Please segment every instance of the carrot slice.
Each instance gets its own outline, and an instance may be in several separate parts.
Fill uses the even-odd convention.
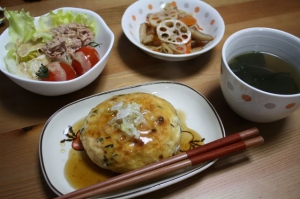
[[[184,53],[188,54],[192,52],[191,45],[191,40],[188,40],[190,41],[186,43],[186,52]]]
[[[189,15],[184,15],[181,19],[180,17],[180,21],[181,21],[188,26],[192,26],[192,25],[196,24],[197,21],[196,20],[193,16]]]

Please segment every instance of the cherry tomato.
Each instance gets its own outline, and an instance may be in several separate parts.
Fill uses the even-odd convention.
[[[73,79],[77,77],[75,70],[69,65],[63,62],[51,62],[46,66],[42,65],[36,75],[42,79],[40,80],[47,81],[64,81]]]
[[[72,66],[76,72],[77,75],[79,76],[85,73],[90,69],[96,64],[97,64],[100,59],[100,57],[97,51],[93,47],[89,46],[85,46],[80,48],[74,53],[74,54],[72,62]]]

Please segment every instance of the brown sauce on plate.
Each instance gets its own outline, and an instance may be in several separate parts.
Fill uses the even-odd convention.
[[[180,119],[182,131],[182,134],[180,146],[180,151],[183,152],[193,148],[195,148],[199,146],[204,144],[204,140],[200,135],[200,134],[193,130],[187,127],[186,123],[185,122],[186,120],[184,112],[177,110],[177,113]]]
[[[119,175],[112,172],[101,168],[92,162],[84,150],[83,151],[79,151],[72,149],[69,152],[69,157],[65,165],[64,171],[65,177],[71,186],[75,189],[80,189],[97,183],[105,180],[114,176]],[[191,129],[186,126],[185,119],[185,114],[181,111],[177,110],[181,123],[182,131],[182,135],[179,153],[196,147],[202,145],[204,140],[198,133]],[[83,124],[83,119],[74,124],[72,127],[74,132],[78,132]]]

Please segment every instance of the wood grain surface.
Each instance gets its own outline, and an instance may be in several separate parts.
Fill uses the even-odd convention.
[[[225,40],[233,33],[244,28],[255,27],[266,27],[279,29],[300,37],[300,0],[205,0],[210,4],[222,15],[226,25],[225,35],[219,44],[212,50],[194,59],[181,62],[168,62],[150,57],[133,45],[122,32],[121,19],[125,10],[135,0],[49,0],[33,1],[11,0],[0,0],[0,6],[12,10],[19,10],[23,8],[34,16],[44,14],[53,9],[69,6],[85,8],[96,12],[104,19],[115,35],[115,41],[110,58],[104,70],[96,80],[86,87],[73,93],[56,97],[47,97],[34,94],[18,86],[2,73],[0,75],[0,198],[52,198],[56,196],[47,185],[39,165],[38,147],[41,130],[49,117],[64,105],[81,98],[97,93],[126,86],[161,80],[177,81],[185,84],[200,92],[210,101],[217,111],[223,123],[227,135],[256,126],[266,141],[263,145],[232,156],[220,159],[211,167],[207,170],[181,182],[151,193],[137,197],[142,199],[165,198],[179,199],[202,198],[274,199],[300,199],[300,122],[300,109],[285,119],[275,122],[263,124],[250,122],[240,117],[232,111],[226,103],[221,91],[219,83],[221,52]],[[0,27],[0,34],[9,26],[7,20]]]

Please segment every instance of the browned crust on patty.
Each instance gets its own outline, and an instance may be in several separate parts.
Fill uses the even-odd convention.
[[[180,142],[181,134],[180,121],[175,109],[169,102],[152,94],[142,93],[141,92],[114,96],[101,103],[91,110],[85,120],[81,133],[81,139],[85,149],[90,158],[99,166],[105,169],[108,169],[118,173],[123,173],[146,165],[174,155],[178,151]],[[134,102],[141,105],[141,111],[146,111],[145,118],[148,125],[142,128],[143,132],[141,132],[140,137],[136,139],[133,137],[126,136],[126,133],[118,129],[108,134],[105,129],[107,124],[115,115],[111,113],[110,108],[121,100],[125,103],[130,103]]]

